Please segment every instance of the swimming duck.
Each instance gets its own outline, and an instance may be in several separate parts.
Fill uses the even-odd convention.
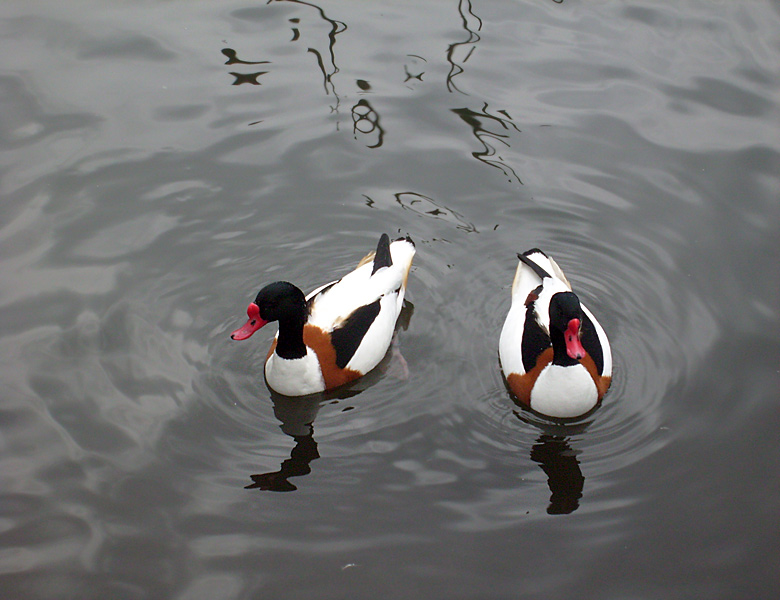
[[[265,364],[266,382],[272,390],[287,396],[300,396],[333,389],[360,377],[370,371],[382,360],[391,344],[397,319],[402,308],[408,276],[416,249],[410,237],[397,239],[391,243],[388,234],[380,236],[376,250],[363,258],[355,269],[340,279],[317,288],[307,296],[295,285],[282,281],[271,283],[261,289],[247,310],[248,322],[230,335],[233,340],[245,340],[269,322],[279,321],[279,331],[270,348]]]
[[[592,410],[603,397],[611,383],[612,361],[610,346],[605,332],[594,316],[579,300],[559,266],[541,250],[535,248],[519,255],[519,262],[512,287],[512,303],[501,333],[499,344],[499,355],[503,372],[510,390],[521,403],[546,416],[557,418],[569,418],[581,416]]]

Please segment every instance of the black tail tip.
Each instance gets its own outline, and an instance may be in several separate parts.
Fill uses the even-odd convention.
[[[547,256],[546,253],[537,247],[534,247],[522,253],[523,256],[528,256],[534,253],[539,253],[543,255],[543,256]],[[520,256],[519,252],[518,254],[518,258]]]
[[[393,265],[390,250],[390,237],[384,232],[380,237],[375,254],[372,272],[372,275],[382,268]]]
[[[552,276],[533,260],[529,258],[529,255],[537,252],[547,257],[545,253],[537,248],[533,248],[521,254],[516,254],[519,260],[534,271],[540,279],[548,278]]]

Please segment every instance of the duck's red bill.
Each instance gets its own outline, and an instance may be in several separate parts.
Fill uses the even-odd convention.
[[[580,320],[575,318],[569,321],[565,334],[565,338],[567,353],[571,359],[580,360],[586,355],[585,350],[580,341]]]
[[[260,317],[258,304],[250,303],[247,309],[247,314],[249,319],[245,325],[231,333],[231,339],[236,340],[244,340],[250,337],[258,330],[268,323]]]

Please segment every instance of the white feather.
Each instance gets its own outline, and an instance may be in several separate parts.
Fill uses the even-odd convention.
[[[603,365],[602,376],[612,377],[612,362],[611,347],[605,332],[600,324],[586,306],[581,303],[582,310],[590,319],[596,331],[602,348],[603,356]]]
[[[380,301],[380,311],[369,328],[355,353],[346,366],[347,368],[366,373],[375,367],[385,355],[391,342],[397,320],[403,300],[403,292],[385,295]]]
[[[525,307],[520,303],[513,302],[505,321],[500,335],[499,344],[499,356],[502,369],[505,374],[516,373],[521,375],[525,373],[521,352],[523,331],[525,319]]]
[[[543,284],[542,289],[534,303],[536,321],[549,336],[549,304],[553,294],[563,291],[571,291],[571,287],[558,266],[553,260],[539,252],[534,252],[528,257],[553,276],[542,280],[533,269],[521,261],[519,261],[512,287],[512,304],[502,329],[499,341],[499,355],[504,373],[525,374],[526,370],[523,364],[521,348],[526,315],[526,301],[531,293]],[[563,278],[556,276],[558,272]]]
[[[274,352],[267,360],[265,366],[265,374],[269,386],[280,394],[292,396],[305,395],[324,390],[325,385],[317,356],[312,350],[307,348],[307,355],[297,359],[283,359]]]
[[[542,370],[531,393],[531,408],[541,413],[552,417],[567,418],[581,415],[589,411],[595,406],[598,399],[597,389],[591,376],[582,365],[564,367],[551,364]]]
[[[512,288],[513,302],[517,296],[523,304],[529,293],[542,283],[541,279],[534,270],[521,261],[519,261]],[[552,280],[556,280],[561,282],[565,286],[566,290],[571,291],[571,287],[564,273],[553,259],[545,255],[539,251],[530,253],[527,257],[548,273],[552,279],[548,279],[546,283]]]
[[[328,332],[339,324],[361,306],[367,305],[388,294],[395,294],[400,287],[401,302],[405,291],[405,283],[415,251],[413,244],[405,240],[398,240],[390,244],[391,257],[393,262],[391,266],[382,268],[372,275],[373,263],[368,262],[349,273],[331,287],[321,286],[315,292],[322,290],[314,299],[308,322]],[[309,297],[315,297],[313,292]],[[395,313],[394,320],[399,315]]]
[[[346,367],[364,374],[374,368],[384,357],[391,343],[397,319],[403,305],[407,278],[415,252],[414,244],[405,240],[397,240],[390,244],[392,265],[381,268],[372,275],[373,261],[368,261],[333,284],[322,285],[306,297],[313,299],[308,322],[326,332],[331,332],[356,310],[375,301],[380,300],[380,312],[375,318]],[[319,390],[323,389],[325,383],[319,383]],[[317,379],[310,373],[312,380]]]

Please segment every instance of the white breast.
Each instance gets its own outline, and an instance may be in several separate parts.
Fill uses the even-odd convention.
[[[326,388],[317,356],[312,350],[307,348],[307,355],[298,359],[285,359],[278,356],[275,352],[270,356],[265,365],[265,375],[269,386],[278,393],[290,396],[297,396],[320,392]]]
[[[567,418],[581,415],[589,411],[596,405],[598,398],[597,388],[592,378],[586,369],[580,364],[566,367],[550,364],[542,370],[533,387],[530,400],[531,408],[541,413],[552,417]]]

